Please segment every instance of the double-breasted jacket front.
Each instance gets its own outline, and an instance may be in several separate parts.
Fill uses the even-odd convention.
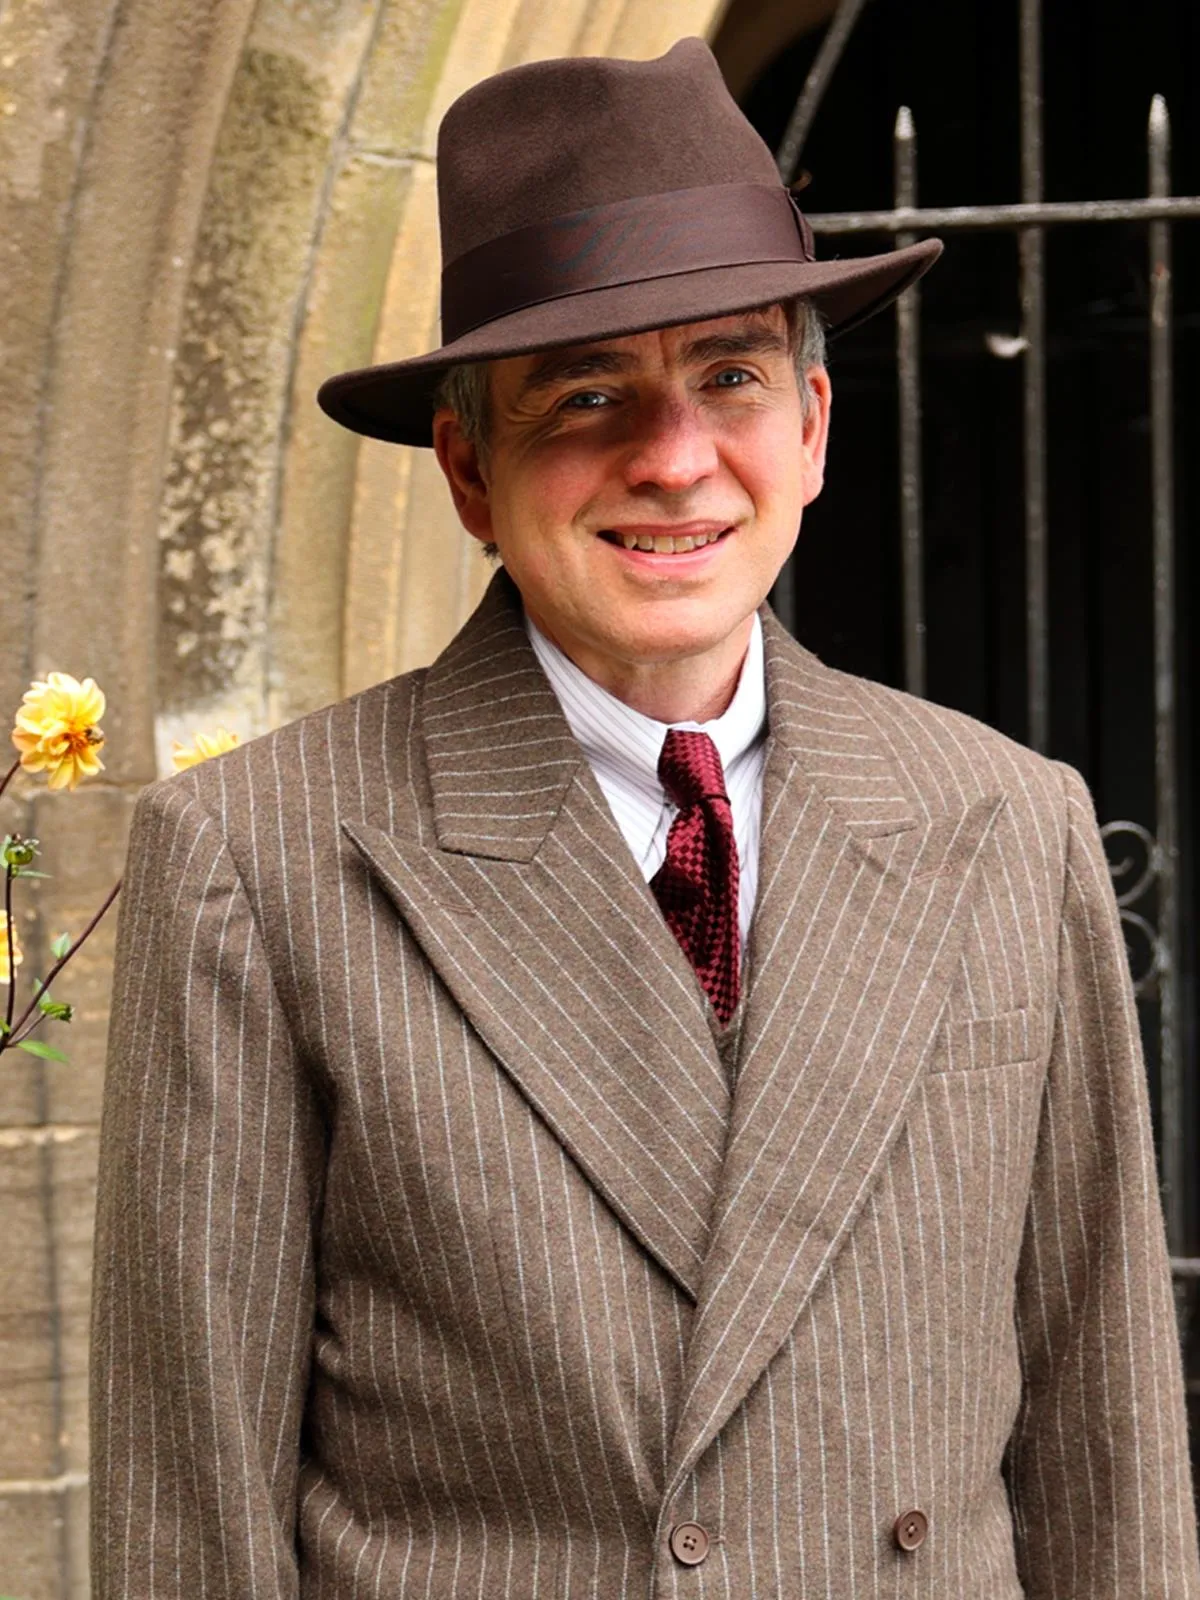
[[[1115,906],[1089,800],[1079,777],[965,718],[824,667],[764,615],[769,724],[758,896],[735,1032],[723,1041],[531,653],[512,586],[500,574],[479,612],[431,669],[384,684],[146,791],[137,809],[123,909],[102,1142],[93,1372],[93,1575],[100,1598],[403,1597],[905,1597],[1092,1600],[1199,1595],[1175,1332],[1137,1032]]]

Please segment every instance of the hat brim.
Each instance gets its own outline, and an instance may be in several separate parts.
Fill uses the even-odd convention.
[[[342,373],[327,379],[318,392],[318,404],[333,420],[358,434],[388,442],[427,447],[432,444],[433,395],[446,369],[458,363],[492,360],[605,339],[757,309],[797,295],[811,298],[825,320],[831,336],[841,334],[887,306],[935,263],[942,251],[941,240],[930,239],[881,255],[820,262],[771,262],[707,268],[624,285],[597,288],[532,305],[493,320],[422,356]]]

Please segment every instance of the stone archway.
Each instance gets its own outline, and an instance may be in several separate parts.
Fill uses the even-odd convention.
[[[359,442],[327,422],[311,401],[320,379],[333,370],[418,351],[437,342],[438,252],[433,154],[436,127],[446,105],[479,77],[510,64],[562,53],[657,54],[683,33],[706,31],[715,0],[410,0],[365,6],[358,0],[303,13],[289,0],[261,0],[245,43],[215,153],[178,345],[162,513],[159,746],[199,717],[257,732],[385,676],[428,661],[468,612],[486,580],[487,568],[458,529],[429,453]]]
[[[515,62],[570,52],[652,57],[683,34],[710,32],[719,0],[205,0],[12,0],[0,9],[0,263],[6,384],[0,392],[0,543],[4,580],[0,716],[9,716],[30,676],[54,668],[96,676],[109,695],[104,778],[67,798],[18,782],[4,798],[0,825],[46,839],[52,873],[23,932],[29,970],[40,970],[48,935],[80,926],[120,870],[131,805],[178,731],[224,719],[248,735],[431,656],[468,609],[486,573],[448,517],[445,496],[422,453],[366,446],[325,421],[311,400],[320,378],[334,370],[427,347],[436,334],[437,267],[432,138],[444,105],[481,76]],[[0,1079],[0,1283],[0,1591],[38,1600],[87,1596],[86,1364],[93,1191],[112,943],[112,918],[72,969],[71,1065],[6,1057]]]

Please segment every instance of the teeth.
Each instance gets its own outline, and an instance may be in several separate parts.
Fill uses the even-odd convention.
[[[703,547],[716,541],[720,536],[719,531],[698,536],[683,536],[635,534],[620,534],[619,537],[626,550],[639,550],[657,553],[684,553]]]

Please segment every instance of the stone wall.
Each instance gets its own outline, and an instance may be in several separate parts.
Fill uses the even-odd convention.
[[[164,765],[171,738],[222,721],[248,736],[431,657],[469,611],[487,570],[456,526],[429,454],[357,442],[318,414],[311,395],[327,372],[430,347],[437,339],[437,261],[433,155],[436,125],[447,103],[481,76],[516,62],[568,52],[655,56],[684,33],[712,33],[720,0],[0,0],[0,353],[0,722],[9,719],[29,678],[55,668],[96,677],[109,695],[104,777],[66,797],[18,782],[0,806],[0,827],[42,837],[49,872],[22,927],[28,972],[44,968],[46,943],[63,928],[77,931],[119,871],[132,798]],[[7,1053],[0,1068],[0,1595],[30,1600],[86,1596],[86,1364],[92,1209],[113,919],[80,956],[62,993],[77,1004],[66,1066]]]

